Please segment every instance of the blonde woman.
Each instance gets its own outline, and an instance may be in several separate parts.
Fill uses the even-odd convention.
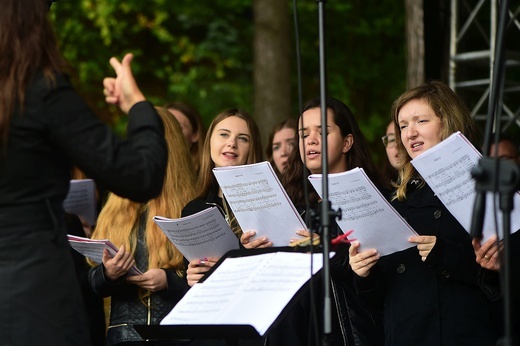
[[[229,109],[217,115],[210,125],[204,145],[201,160],[201,168],[198,179],[200,186],[197,198],[188,203],[181,212],[183,216],[191,215],[217,205],[239,240],[245,248],[268,247],[273,244],[265,237],[249,241],[255,233],[251,231],[243,233],[226,201],[211,169],[216,167],[235,166],[256,163],[262,160],[262,152],[259,129],[253,118],[243,111],[238,109]],[[187,279],[190,286],[198,282],[209,269],[217,262],[219,258],[208,258],[204,259],[194,259],[189,263],[187,271]]]
[[[187,289],[183,256],[168,239],[153,221],[153,216],[159,215],[171,218],[179,218],[184,205],[195,197],[195,183],[189,151],[180,126],[174,116],[164,108],[157,108],[157,112],[163,120],[168,151],[168,163],[163,188],[159,196],[143,204],[133,202],[114,194],[110,195],[99,216],[97,225],[92,237],[94,239],[109,239],[121,249],[112,259],[106,252],[103,257],[103,263],[92,268],[89,275],[89,282],[94,291],[101,296],[111,297],[110,322],[107,333],[107,346],[130,342],[135,345],[143,341],[132,325],[137,324],[158,324],[161,320],[183,296]],[[127,276],[128,270],[135,264],[144,274],[135,276]]]
[[[470,141],[476,138],[475,126],[467,108],[458,96],[444,83],[433,81],[407,91],[397,98],[392,107],[392,114],[400,163],[395,194],[391,203],[419,235],[408,240],[416,246],[381,258],[375,248],[359,252],[360,243],[354,242],[350,248],[350,265],[356,274],[354,278],[360,295],[372,304],[379,303],[384,310],[385,345],[495,345],[499,335],[491,312],[494,308],[479,286],[479,276],[485,274],[476,262],[470,236],[438,198],[412,165],[411,160],[436,145],[456,131],[461,131]]]

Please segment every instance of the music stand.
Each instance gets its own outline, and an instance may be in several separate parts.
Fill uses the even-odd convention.
[[[224,341],[226,345],[238,345],[241,340],[261,340],[269,335],[269,334],[284,318],[305,293],[308,289],[311,280],[316,280],[321,278],[321,270],[310,278],[296,293],[263,335],[260,335],[256,329],[250,325],[225,324],[215,325],[202,324],[198,325],[135,325],[134,328],[140,334],[143,339],[151,341],[172,341],[201,340],[217,340]],[[279,247],[277,248],[232,250],[225,254],[210,271],[207,272],[200,282],[205,281],[220,265],[227,258],[251,256],[261,254],[277,252],[305,252],[306,248]]]

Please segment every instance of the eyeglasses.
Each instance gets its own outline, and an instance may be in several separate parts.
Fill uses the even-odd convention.
[[[385,147],[387,148],[391,148],[396,147],[396,139],[394,134],[390,134],[382,137],[382,141]]]

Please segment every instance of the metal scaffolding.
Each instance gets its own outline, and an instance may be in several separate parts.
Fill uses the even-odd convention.
[[[493,77],[494,53],[498,20],[498,0],[451,0],[450,50],[449,69],[449,83],[451,88],[459,94],[470,108],[472,117],[477,121],[485,121],[486,117],[491,82]],[[500,116],[503,131],[513,124],[520,126],[520,24],[519,20],[520,6],[520,0],[510,0],[509,19],[508,27],[506,31],[505,48],[506,65],[503,104]]]

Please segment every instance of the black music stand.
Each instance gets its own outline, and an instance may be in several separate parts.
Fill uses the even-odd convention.
[[[238,345],[241,340],[259,341],[268,336],[270,332],[281,322],[288,313],[307,291],[311,280],[317,280],[321,278],[321,270],[310,278],[297,292],[264,334],[260,335],[254,327],[250,325],[207,325],[203,324],[199,325],[135,325],[134,328],[140,334],[143,339],[151,341],[173,341],[202,340],[213,340],[223,342],[227,345]],[[250,256],[267,253],[278,252],[306,252],[308,248],[274,247],[276,248],[237,250],[232,250],[225,254],[217,263],[201,280],[201,282],[205,281],[219,266],[226,258]]]

